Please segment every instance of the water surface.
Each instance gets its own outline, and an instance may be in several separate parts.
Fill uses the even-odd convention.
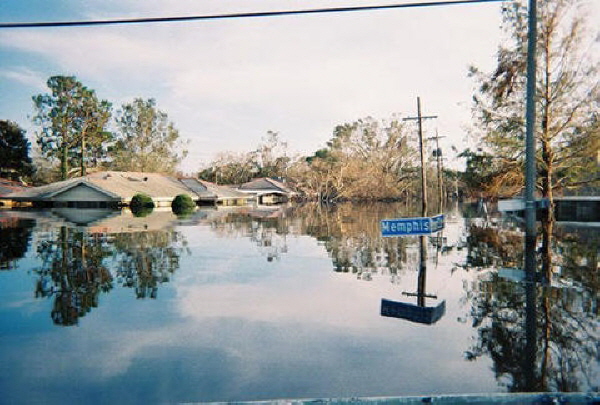
[[[518,222],[482,216],[467,207],[453,206],[446,214],[446,229],[430,237],[381,238],[378,220],[416,215],[413,208],[397,204],[322,206],[309,204],[301,206],[201,209],[182,219],[167,211],[155,211],[139,218],[130,213],[89,210],[25,211],[0,210],[0,389],[5,403],[140,403],[417,395],[533,391],[598,391],[598,228],[557,225],[552,244],[552,264],[540,270],[539,283],[522,281],[523,237]],[[382,298],[400,304],[401,311],[382,317]],[[436,317],[427,316],[427,308],[439,308]],[[426,249],[426,261],[421,264],[421,241]]]

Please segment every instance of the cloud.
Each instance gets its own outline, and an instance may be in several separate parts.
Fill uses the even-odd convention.
[[[186,171],[199,167],[198,159],[210,160],[217,152],[227,150],[242,151],[254,148],[268,130],[277,130],[293,152],[312,153],[329,139],[334,126],[370,115],[382,120],[394,113],[414,114],[416,96],[421,96],[426,109],[448,118],[446,122],[458,133],[457,104],[469,100],[466,72],[468,63],[476,64],[494,54],[498,22],[490,22],[498,8],[487,5],[424,12],[416,10],[293,17],[162,24],[11,31],[0,37],[0,47],[35,56],[60,72],[74,74],[102,97],[118,103],[136,97],[153,97],[179,128],[182,137],[192,140]],[[140,6],[138,2],[88,3],[82,12],[89,18],[184,15],[280,9],[281,3],[268,1],[251,4],[234,1],[205,3],[187,2],[175,4],[156,0]],[[321,3],[287,2],[285,8],[327,6]]]
[[[6,79],[15,81],[21,84],[32,88],[38,91],[45,89],[46,85],[46,77],[41,73],[25,67],[16,67],[18,68],[10,69],[0,70],[0,76],[6,78]]]
[[[78,72],[82,75],[93,79],[110,81],[111,76],[117,73],[131,77],[136,72],[140,74],[149,73],[153,70],[166,68],[159,62],[169,59],[157,49],[150,46],[146,42],[104,29],[99,30],[81,31],[75,35],[71,32],[63,30],[59,31],[33,31],[11,32],[0,39],[0,44],[5,47],[12,48],[22,52],[26,52],[52,61],[61,68],[69,72]]]

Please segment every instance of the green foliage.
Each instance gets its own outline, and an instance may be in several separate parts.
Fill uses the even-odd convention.
[[[190,196],[186,194],[181,194],[176,196],[172,203],[172,211],[178,216],[185,216],[191,213],[196,208],[196,204]]]
[[[326,160],[334,160],[335,158],[331,155],[330,150],[326,148],[322,148],[322,149],[317,150],[313,155],[305,158],[305,161],[310,164],[314,161],[318,159],[325,161]]]
[[[86,167],[97,166],[107,153],[107,145],[113,135],[105,129],[111,116],[111,104],[104,100],[100,101],[93,90],[87,88],[73,76],[54,76],[49,78],[47,84],[52,93],[40,94],[33,97],[36,114],[33,121],[42,129],[37,135],[37,141],[45,158],[60,161],[61,179],[66,179],[69,175],[71,167],[78,167],[81,175],[85,175]]]
[[[175,208],[188,208],[195,207],[196,205],[192,198],[189,195],[185,194],[181,194],[176,196],[172,203],[172,207]]]
[[[132,198],[130,204],[130,209],[134,215],[134,216],[139,217],[145,217],[153,211],[155,204],[150,196],[142,193],[136,193]]]
[[[29,154],[30,150],[30,145],[25,135],[25,131],[19,127],[16,123],[5,120],[0,120],[0,177],[9,177],[15,179],[22,176],[31,176],[33,173],[33,167],[31,158]]]
[[[176,167],[187,154],[180,139],[179,134],[173,123],[169,121],[166,113],[159,110],[154,99],[145,100],[137,98],[131,103],[123,105],[118,113],[117,122],[118,131],[114,148],[114,158],[112,165],[113,170],[173,173]]]
[[[142,193],[137,193],[132,197],[131,201],[130,206],[140,208],[153,208],[156,206],[155,205],[151,197],[146,194]]]
[[[145,100],[138,98],[132,103],[123,105],[116,122],[119,132],[115,135],[106,129],[112,114],[112,105],[107,101],[98,99],[93,90],[87,88],[73,76],[52,76],[47,83],[52,92],[32,97],[36,111],[34,122],[42,128],[37,135],[37,141],[43,157],[52,162],[60,162],[61,179],[65,179],[74,171],[70,168],[76,168],[79,175],[85,175],[86,168],[103,166],[115,170],[172,173],[187,153],[172,122],[168,121],[167,114],[156,108],[156,102],[152,99]]]

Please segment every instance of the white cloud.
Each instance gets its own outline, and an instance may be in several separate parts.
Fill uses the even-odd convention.
[[[449,132],[460,132],[457,103],[468,102],[470,96],[466,71],[469,63],[486,64],[492,59],[497,41],[498,7],[490,4],[441,9],[384,11],[347,14],[144,25],[93,27],[8,32],[0,38],[0,46],[36,56],[68,74],[74,74],[102,96],[118,103],[134,97],[154,97],[180,130],[182,136],[192,141],[187,170],[198,168],[197,158],[207,160],[222,150],[250,150],[269,129],[279,131],[292,148],[309,154],[329,140],[334,125],[371,115],[379,119],[388,118],[393,113],[415,114],[416,95],[422,97],[425,109],[444,117]],[[282,9],[281,3],[268,1],[250,4],[231,0],[227,2],[167,2],[159,1],[145,2],[142,10],[138,2],[88,2],[84,13],[91,18],[197,14]],[[285,8],[335,5],[339,3],[286,3]]]
[[[6,78],[6,79],[15,81],[21,84],[34,89],[37,91],[40,91],[44,89],[46,84],[46,77],[38,71],[35,71],[26,67],[16,67],[18,68],[10,69],[0,70],[0,76]]]

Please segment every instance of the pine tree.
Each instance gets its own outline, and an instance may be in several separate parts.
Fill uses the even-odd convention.
[[[22,176],[29,176],[33,174],[33,167],[31,158],[29,154],[30,150],[30,144],[25,135],[25,131],[15,123],[7,120],[0,120],[0,177],[10,177],[16,179]]]
[[[106,127],[111,116],[111,104],[104,100],[98,100],[94,91],[86,87],[73,76],[54,76],[49,78],[47,84],[52,93],[33,96],[34,105],[37,111],[33,121],[41,127],[41,131],[37,135],[37,141],[44,156],[49,159],[60,161],[61,180],[68,179],[71,167],[78,167],[80,175],[85,175],[86,166],[97,164],[97,160],[107,155],[105,147],[111,136]],[[91,158],[86,160],[86,154]]]

